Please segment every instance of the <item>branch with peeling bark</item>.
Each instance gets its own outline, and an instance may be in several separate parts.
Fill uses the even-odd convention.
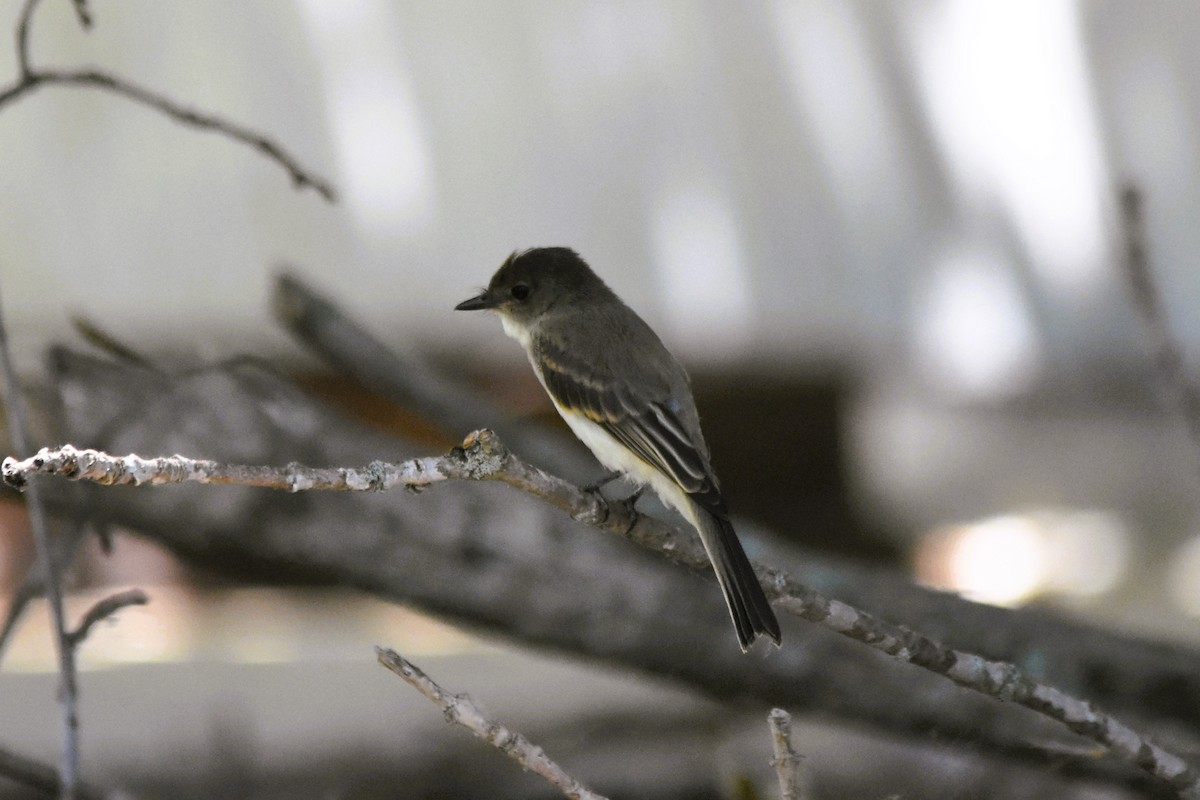
[[[246,127],[212,114],[188,108],[166,96],[103,71],[91,69],[46,69],[33,66],[29,43],[33,14],[41,0],[26,0],[19,17],[16,32],[17,78],[14,83],[0,89],[0,108],[44,86],[74,86],[94,89],[117,95],[159,112],[178,123],[201,130],[213,132],[251,147],[284,169],[297,189],[310,188],[332,203],[337,196],[331,184],[303,167],[298,160],[273,140]],[[81,24],[86,28],[91,26],[92,20],[84,0],[73,0]]]
[[[376,652],[379,662],[442,708],[447,721],[458,723],[514,760],[522,766],[544,778],[572,800],[607,800],[603,796],[590,791],[548,757],[542,749],[529,741],[522,735],[484,716],[467,696],[449,693],[430,678],[420,669],[391,649],[377,647]]]
[[[281,468],[221,464],[178,456],[150,459],[135,456],[115,457],[94,450],[46,449],[22,461],[6,458],[2,467],[4,483],[19,489],[33,475],[53,475],[111,485],[183,483],[239,484],[288,490],[378,491],[401,486],[418,489],[449,480],[496,481],[521,489],[570,514],[572,518],[625,537],[700,571],[708,569],[708,560],[700,544],[669,525],[639,514],[628,502],[609,503],[599,492],[587,491],[527,463],[511,453],[490,430],[473,432],[461,446],[442,456],[411,459],[397,464],[374,462],[362,468],[315,468],[294,464]],[[777,607],[891,656],[943,676],[960,686],[1031,709],[1108,748],[1112,753],[1172,785],[1183,797],[1200,798],[1200,777],[1186,760],[1158,745],[1132,727],[1065,692],[1033,680],[1014,665],[955,650],[903,626],[895,625],[814,591],[780,571],[756,565],[761,583]]]

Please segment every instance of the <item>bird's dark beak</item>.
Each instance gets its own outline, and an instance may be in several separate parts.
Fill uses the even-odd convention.
[[[479,295],[463,301],[455,306],[455,310],[481,310],[493,308],[498,304],[488,296],[490,295],[485,291]]]

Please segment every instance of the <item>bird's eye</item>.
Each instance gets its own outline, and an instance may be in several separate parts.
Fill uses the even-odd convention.
[[[529,286],[522,284],[516,284],[510,291],[511,296],[517,300],[523,300],[527,298],[530,292]]]

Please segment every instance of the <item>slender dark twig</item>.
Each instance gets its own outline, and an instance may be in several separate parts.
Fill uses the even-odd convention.
[[[135,350],[124,342],[118,339],[91,319],[81,315],[76,315],[72,317],[72,324],[78,334],[89,343],[108,354],[126,362],[148,369],[157,369],[150,358]]]
[[[50,540],[45,510],[36,481],[31,481],[26,490],[27,500],[26,505],[38,560],[43,574],[44,588],[50,609],[60,672],[60,702],[63,714],[64,738],[59,780],[61,787],[60,797],[71,800],[75,794],[78,771],[78,733],[76,669],[73,646],[66,631],[61,581]],[[24,401],[12,361],[0,302],[0,381],[3,385],[9,427],[14,447],[27,447],[27,418]]]
[[[23,577],[10,600],[10,604],[0,624],[0,662],[2,662],[29,604],[33,600],[44,595],[44,578],[36,560],[26,568]],[[55,563],[61,565],[70,564],[90,529],[82,520],[77,519],[57,530],[51,541]]]
[[[296,189],[311,188],[331,203],[337,197],[332,185],[303,168],[293,156],[272,140],[248,128],[215,115],[188,108],[163,95],[102,71],[89,69],[73,70],[38,69],[32,65],[29,47],[30,30],[33,12],[40,0],[27,0],[18,19],[16,38],[18,77],[14,83],[0,90],[0,107],[34,91],[40,87],[49,85],[74,86],[97,89],[121,96],[158,111],[179,123],[203,130],[218,133],[255,149],[287,171]],[[91,23],[84,3],[75,0],[77,9],[85,25]]]
[[[1183,353],[1172,333],[1151,266],[1145,232],[1142,194],[1133,184],[1122,187],[1120,197],[1122,232],[1125,249],[1122,265],[1129,287],[1132,301],[1148,338],[1152,361],[1171,409],[1185,426],[1193,443],[1194,463],[1200,471],[1200,397],[1186,373]]]
[[[126,607],[133,605],[146,605],[149,601],[148,596],[140,589],[130,589],[105,597],[93,605],[86,613],[77,628],[69,633],[68,637],[72,647],[78,647],[86,638],[95,625]]]
[[[29,39],[33,13],[40,0],[26,0],[20,11],[16,28],[16,49],[18,73],[18,85],[24,84],[30,77],[32,71],[29,50]],[[4,93],[0,93],[0,98],[4,98]]]
[[[247,485],[297,491],[317,490],[378,491],[404,486],[415,489],[450,480],[484,480],[504,482],[538,497],[580,521],[617,534],[700,571],[710,566],[700,541],[667,524],[638,514],[628,503],[613,503],[529,464],[512,454],[490,430],[476,431],[445,456],[417,458],[396,464],[377,462],[357,468],[313,468],[293,463],[281,468],[224,464],[178,456],[148,459],[133,455],[115,457],[101,452],[70,447],[42,451],[22,461],[6,458],[0,470],[7,485],[21,489],[32,475],[52,474],[109,485],[135,485],[191,482]],[[977,692],[1026,707],[1109,749],[1117,756],[1172,785],[1184,797],[1200,800],[1200,777],[1187,760],[1157,744],[1122,721],[1065,692],[1038,682],[1015,666],[954,649],[903,626],[896,625],[815,591],[779,570],[755,566],[760,582],[777,607],[908,663],[919,666]]]
[[[86,29],[91,27],[93,22],[89,9],[87,5],[87,0],[72,0],[77,16],[82,27]]]

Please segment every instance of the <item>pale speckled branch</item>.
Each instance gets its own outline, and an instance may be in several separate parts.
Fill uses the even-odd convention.
[[[359,467],[312,467],[296,463],[281,467],[229,464],[178,455],[146,458],[133,454],[118,457],[93,449],[79,449],[67,444],[58,448],[44,448],[24,461],[6,457],[1,468],[4,484],[21,491],[32,475],[50,475],[106,485],[154,485],[192,483],[236,485],[278,489],[293,492],[316,490],[349,491],[383,491],[400,487],[418,490],[445,480],[499,480],[536,495],[584,522],[600,524],[615,514],[601,495],[584,491],[515,457],[492,431],[485,429],[471,433],[460,446],[441,456],[416,458],[397,463],[378,461]],[[640,517],[623,508],[630,526]]]
[[[946,677],[959,685],[999,699],[1026,707],[1062,724],[1070,730],[1102,745],[1118,756],[1169,783],[1185,798],[1200,798],[1200,778],[1188,761],[1156,744],[1129,726],[1085,701],[1034,680],[1010,663],[989,660],[977,655],[956,650],[905,627],[889,623],[839,601],[826,598],[776,571],[758,568],[760,580],[765,580],[768,596],[773,598],[778,607],[882,651],[899,660],[919,666]]]
[[[190,482],[251,485],[292,491],[315,490],[378,491],[403,486],[416,490],[446,480],[497,480],[536,495],[580,521],[617,534],[696,569],[708,569],[708,558],[697,540],[666,523],[638,514],[627,502],[608,503],[598,492],[589,492],[514,457],[494,433],[486,429],[472,433],[462,445],[443,456],[412,459],[396,464],[377,462],[358,468],[314,468],[293,464],[281,468],[229,465],[177,456],[147,459],[136,456],[115,457],[99,452],[72,448],[46,449],[22,461],[5,459],[2,469],[4,482],[19,489],[32,474],[49,474],[107,484],[153,484]],[[903,626],[892,624],[837,600],[827,598],[780,571],[756,565],[756,571],[769,598],[781,609],[905,661],[946,677],[958,685],[1029,708],[1108,748],[1116,755],[1171,784],[1184,797],[1200,800],[1200,777],[1186,760],[1148,740],[1145,736],[1087,702],[1033,680],[1013,665],[958,651]]]
[[[606,800],[603,796],[590,791],[549,758],[541,748],[531,743],[523,736],[484,716],[466,695],[455,695],[446,691],[417,667],[391,649],[376,647],[378,661],[443,709],[446,719],[464,726],[477,736],[506,754],[527,769],[546,779],[566,796],[575,800]]]
[[[780,786],[781,800],[801,800],[800,779],[800,771],[801,757],[794,748],[791,741],[791,717],[783,708],[773,708],[768,715],[768,722],[772,735],[773,757],[771,764],[776,770]]]

